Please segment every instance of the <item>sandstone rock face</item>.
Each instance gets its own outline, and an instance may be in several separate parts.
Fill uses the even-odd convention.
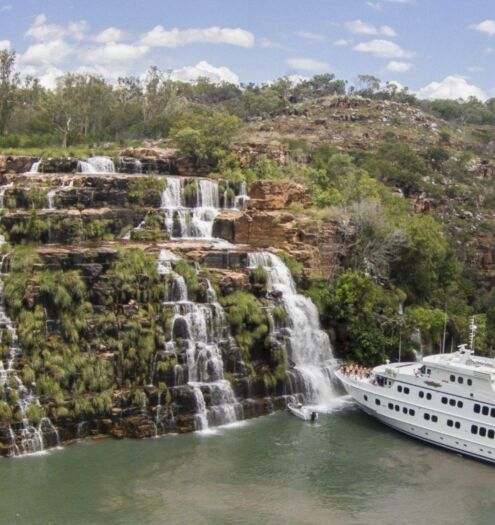
[[[310,202],[309,190],[301,185],[296,183],[288,182],[279,182],[260,180],[249,185],[249,192],[250,199],[246,204],[247,208],[261,210],[279,210],[284,209],[295,203],[301,204],[303,206],[308,206]]]
[[[0,174],[11,173],[23,173],[28,171],[32,165],[34,161],[33,157],[28,156],[6,155],[0,155]]]
[[[256,211],[236,212],[228,210],[218,215],[214,223],[213,234],[230,242],[238,244],[246,244],[253,248],[264,249],[271,248],[283,250],[290,254],[297,260],[304,263],[306,269],[312,273],[327,276],[340,270],[342,258],[345,254],[347,228],[337,220],[326,222],[295,216],[285,211]]]

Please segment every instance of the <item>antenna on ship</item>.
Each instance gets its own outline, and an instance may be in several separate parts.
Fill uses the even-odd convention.
[[[475,338],[476,336],[477,326],[475,323],[475,318],[473,315],[470,319],[470,330],[469,339],[470,349],[472,353],[474,353],[475,347]]]

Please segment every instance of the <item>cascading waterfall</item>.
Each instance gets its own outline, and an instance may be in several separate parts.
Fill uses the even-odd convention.
[[[47,198],[47,210],[54,210],[56,209],[54,205],[54,199],[57,193],[57,189],[53,189],[49,191],[48,192],[46,196]]]
[[[4,207],[4,196],[7,189],[13,187],[13,182],[12,182],[5,185],[0,186],[0,209],[3,209]]]
[[[115,166],[113,161],[110,157],[104,156],[95,156],[87,159],[87,163],[94,169],[94,173],[115,173]]]
[[[0,326],[9,332],[10,339],[9,348],[5,361],[0,359],[0,381],[5,398],[14,387],[17,391],[18,397],[17,405],[22,416],[20,423],[14,425],[14,429],[10,426],[9,431],[11,439],[11,455],[18,455],[42,452],[44,449],[43,436],[47,434],[53,434],[55,444],[58,445],[59,441],[58,432],[52,423],[48,418],[41,418],[38,428],[28,421],[28,411],[31,406],[40,406],[39,400],[34,395],[31,389],[24,385],[15,368],[15,363],[22,352],[18,342],[17,332],[5,310],[3,296],[4,282],[0,279]]]
[[[77,168],[78,172],[85,173],[97,173],[94,167],[88,162],[79,160],[77,164]]]
[[[240,186],[240,190],[238,195],[235,197],[234,202],[234,208],[241,209],[242,209],[246,201],[250,199],[250,198],[247,193],[247,186],[246,182],[242,182]]]
[[[30,168],[28,173],[39,173],[39,167],[41,163],[41,160],[34,162]]]
[[[212,234],[214,221],[220,210],[219,182],[207,179],[199,179],[190,180],[177,177],[167,177],[167,185],[162,195],[161,207],[165,210],[165,226],[173,239],[199,238],[213,240]],[[187,206],[186,189],[186,183],[193,188],[196,196],[195,206]],[[232,204],[233,208],[241,206],[245,199],[246,195],[237,195]],[[246,187],[241,185],[241,191],[246,191]]]
[[[288,268],[279,257],[268,252],[253,252],[248,255],[249,268],[263,267],[268,275],[268,290],[280,293],[282,298],[282,302],[288,318],[288,327],[290,334],[288,338],[288,347],[289,356],[295,365],[294,369],[297,373],[296,381],[301,382],[307,401],[322,403],[326,403],[335,396],[331,380],[332,375],[333,355],[328,335],[320,329],[319,315],[316,307],[310,298],[297,293],[295,284]]]
[[[203,431],[209,427],[234,422],[243,417],[243,410],[241,405],[236,399],[230,383],[224,376],[224,365],[220,345],[231,343],[222,306],[217,302],[215,293],[210,284],[207,294],[209,303],[197,303],[189,300],[186,285],[183,278],[172,270],[172,265],[180,258],[166,250],[161,250],[158,259],[158,273],[170,275],[173,284],[169,289],[165,303],[173,309],[173,315],[170,334],[165,349],[168,354],[176,356],[184,351],[188,375],[188,384],[192,389],[196,413],[196,428]],[[175,376],[177,382],[183,375],[182,367],[176,365]],[[176,341],[179,337],[181,341],[180,349]],[[208,404],[204,399],[207,392]]]

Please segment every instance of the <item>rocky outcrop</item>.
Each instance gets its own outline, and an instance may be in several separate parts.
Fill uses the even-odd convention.
[[[247,201],[246,207],[250,209],[263,210],[280,210],[285,209],[296,203],[305,207],[310,204],[310,197],[309,190],[303,186],[299,184],[291,182],[278,182],[261,180],[253,182],[249,186],[249,192],[250,200]]]
[[[245,244],[258,249],[274,248],[286,251],[296,259],[304,263],[307,270],[313,273],[327,276],[339,271],[347,242],[347,227],[337,219],[329,221],[312,220],[305,217],[298,217],[285,211],[259,211],[237,212],[228,210],[223,212],[216,218],[213,231],[214,235],[236,244]]]
[[[0,174],[13,173],[23,173],[29,171],[34,161],[32,157],[28,156],[8,155],[0,155]]]

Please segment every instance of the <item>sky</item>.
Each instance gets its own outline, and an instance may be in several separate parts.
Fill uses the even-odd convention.
[[[359,74],[371,74],[407,87],[423,98],[467,98],[472,95],[484,100],[495,96],[495,0],[83,0],[0,0],[0,47],[17,51],[17,69],[23,75],[37,75],[46,87],[54,87],[56,77],[67,71],[98,74],[115,83],[119,76],[143,75],[152,65],[171,72],[173,78],[192,81],[200,76],[206,76],[217,82],[268,82],[281,76],[307,77],[328,72],[355,84]]]

